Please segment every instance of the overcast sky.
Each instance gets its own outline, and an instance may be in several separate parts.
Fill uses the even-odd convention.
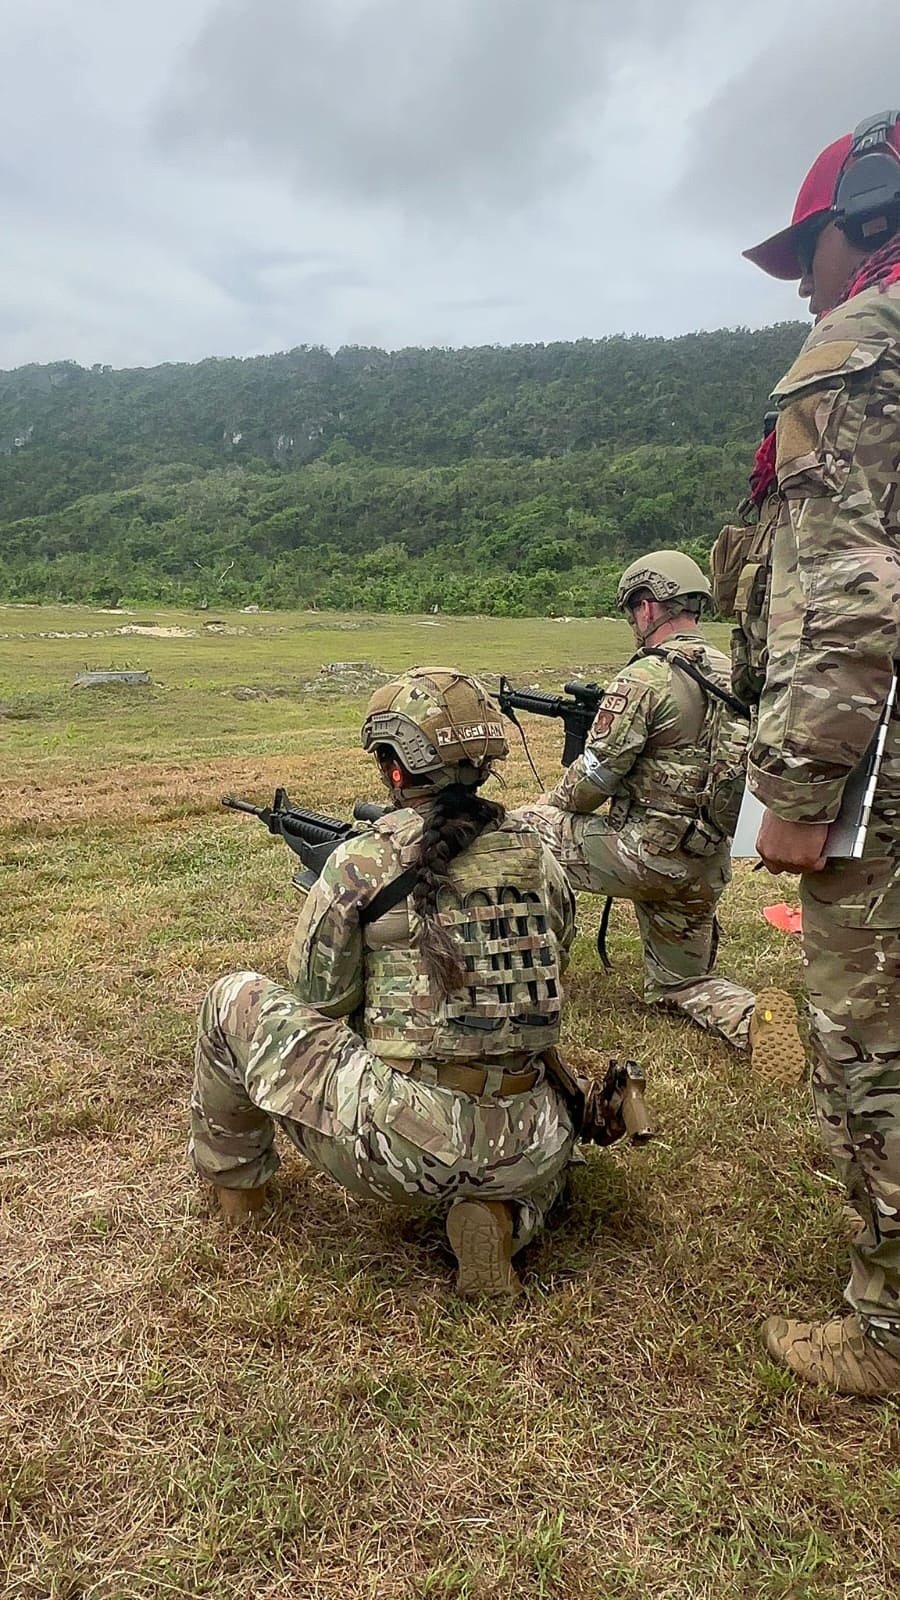
[[[817,149],[869,113],[900,103],[900,2],[894,0],[563,0],[0,0],[6,69],[0,111],[0,178],[5,222],[0,270],[0,367],[65,358],[130,365],[274,351],[305,343],[382,345],[510,343],[771,322],[803,314],[793,286],[772,282],[741,259],[739,250],[786,223],[800,179]]]

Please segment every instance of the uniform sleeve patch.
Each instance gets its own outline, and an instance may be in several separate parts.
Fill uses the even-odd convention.
[[[852,375],[870,368],[878,362],[888,346],[886,341],[841,340],[826,340],[804,349],[788,372],[772,392],[775,399],[782,400],[806,386],[821,383],[838,376]]]
[[[596,716],[591,732],[593,738],[601,738],[606,736],[609,732],[612,726],[615,713],[601,709]]]
[[[600,704],[600,710],[614,716],[624,711],[628,703],[628,693],[614,692],[608,692],[603,698]]]

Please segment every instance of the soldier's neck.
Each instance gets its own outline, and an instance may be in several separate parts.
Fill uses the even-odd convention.
[[[698,630],[696,620],[688,615],[677,618],[667,619],[642,640],[641,648],[658,646],[674,635],[694,633]]]

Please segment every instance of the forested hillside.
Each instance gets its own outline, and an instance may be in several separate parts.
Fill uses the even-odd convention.
[[[625,337],[565,344],[453,350],[298,349],[282,355],[125,371],[63,363],[0,374],[0,592],[5,598],[245,603],[514,613],[607,611],[622,559],[663,542],[703,551],[743,489],[769,389],[793,357],[807,330],[797,323],[763,330],[702,333],[671,340]]]

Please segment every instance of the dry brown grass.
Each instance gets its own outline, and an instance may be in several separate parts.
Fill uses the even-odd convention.
[[[590,1152],[553,1231],[526,1256],[526,1298],[501,1310],[458,1303],[439,1225],[351,1201],[286,1150],[273,1216],[256,1236],[233,1238],[209,1217],[183,1160],[193,1014],[206,984],[234,964],[282,974],[293,914],[287,855],[251,821],[221,813],[217,797],[231,788],[263,798],[279,779],[314,808],[344,812],[369,771],[353,743],[354,704],[308,715],[288,754],[275,716],[264,726],[254,703],[228,710],[238,727],[192,762],[189,747],[213,742],[208,701],[168,762],[153,730],[137,755],[131,712],[85,709],[65,742],[54,711],[41,727],[53,750],[3,728],[2,1104],[0,1108],[0,1374],[2,1594],[16,1600],[145,1600],[234,1594],[244,1600],[524,1600],[533,1596],[642,1600],[888,1600],[900,1579],[898,1410],[801,1391],[762,1358],[757,1325],[771,1308],[823,1310],[838,1304],[843,1263],[839,1195],[825,1180],[803,1093],[777,1093],[749,1079],[744,1061],[692,1029],[642,1010],[634,923],[621,908],[614,917],[612,978],[599,973],[590,945],[597,909],[589,900],[569,995],[569,1041],[636,1055],[648,1065],[661,1137],[645,1151]],[[761,923],[759,905],[791,890],[743,872],[726,903],[722,966],[756,982],[801,982],[797,946]],[[533,728],[543,771],[554,768],[555,729]],[[534,788],[516,751],[509,798]],[[43,694],[36,655],[30,694]]]

